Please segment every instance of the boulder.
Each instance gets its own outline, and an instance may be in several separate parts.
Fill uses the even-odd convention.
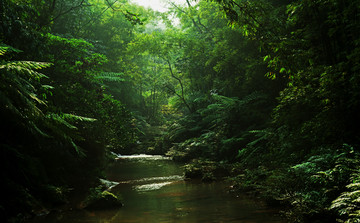
[[[98,195],[99,196],[94,197],[88,201],[86,207],[85,205],[85,209],[91,210],[108,209],[119,208],[123,206],[123,205],[117,196],[112,193],[108,191],[103,191],[103,192]]]

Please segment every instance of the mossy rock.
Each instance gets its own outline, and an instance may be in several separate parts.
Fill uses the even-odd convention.
[[[88,201],[86,206],[85,209],[91,210],[110,209],[122,207],[123,205],[122,203],[117,196],[112,193],[108,191],[104,191],[95,197],[93,197]]]

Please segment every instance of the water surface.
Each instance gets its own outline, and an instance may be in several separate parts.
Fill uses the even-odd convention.
[[[241,197],[237,197],[233,194],[227,192],[229,184],[219,182],[211,183],[203,183],[196,181],[185,181],[183,178],[183,173],[180,165],[166,158],[159,156],[138,155],[136,156],[120,156],[114,164],[109,169],[107,175],[109,180],[120,183],[112,188],[112,192],[120,194],[124,204],[122,208],[113,210],[95,211],[76,210],[47,216],[37,220],[37,223],[44,222],[75,223],[113,223],[117,222],[148,223],[172,222],[187,223],[231,222],[236,223],[281,223],[285,222],[277,215],[277,211],[266,206],[262,203],[249,198],[245,196]]]

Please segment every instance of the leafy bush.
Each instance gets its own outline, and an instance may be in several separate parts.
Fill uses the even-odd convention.
[[[346,185],[347,191],[342,193],[339,197],[332,201],[332,205],[330,207],[331,210],[335,210],[338,213],[339,217],[338,222],[350,223],[354,223],[359,222],[360,216],[360,174],[358,170],[350,177],[351,184]]]

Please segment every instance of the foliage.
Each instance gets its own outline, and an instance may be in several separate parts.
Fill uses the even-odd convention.
[[[2,176],[5,183],[5,190],[19,198],[1,201],[1,214],[8,218],[15,217],[19,212],[27,213],[53,205],[59,200],[66,201],[67,187],[79,190],[102,174],[106,154],[110,148],[124,149],[132,145],[136,138],[132,117],[123,104],[111,96],[103,93],[104,87],[96,77],[105,76],[111,73],[104,66],[109,60],[106,56],[98,51],[99,47],[87,40],[73,37],[67,33],[54,34],[49,32],[59,20],[79,15],[71,14],[86,9],[87,1],[53,1],[55,7],[52,12],[49,2],[30,1],[26,3],[11,1],[2,1],[0,5],[1,29],[7,31],[0,34],[0,79],[1,126]],[[37,61],[48,61],[52,63],[28,61],[28,57]]]
[[[325,217],[330,221],[336,218],[344,222],[356,222],[358,215],[358,160],[359,130],[354,123],[359,123],[360,98],[359,69],[359,5],[357,1],[345,0],[258,0],[211,0],[187,1],[185,6],[173,4],[167,13],[154,12],[126,1],[81,0],[43,1],[21,1],[5,0],[0,3],[0,96],[2,125],[1,144],[4,148],[3,168],[12,170],[5,175],[6,185],[20,197],[11,204],[29,212],[31,205],[39,205],[41,191],[47,191],[50,198],[60,188],[72,187],[76,181],[95,179],[100,175],[107,152],[127,153],[146,151],[166,153],[179,160],[193,163],[186,166],[189,174],[200,175],[209,181],[217,178],[214,170],[226,163],[231,163],[239,188],[258,191],[270,202],[282,202],[291,205],[286,215],[294,221],[315,221]],[[173,24],[168,16],[175,16],[180,24]],[[68,176],[70,171],[75,177]]]
[[[21,206],[20,211],[26,211],[33,206],[40,206],[39,202],[49,202],[66,201],[65,195],[58,194],[52,187],[59,188],[63,186],[52,186],[54,185],[61,185],[61,181],[68,177],[63,175],[63,170],[52,169],[52,165],[63,165],[62,161],[69,162],[69,159],[80,158],[80,156],[86,156],[84,152],[74,141],[80,138],[74,125],[77,122],[94,122],[95,119],[69,114],[53,112],[50,104],[47,100],[49,95],[52,95],[52,86],[40,84],[43,79],[48,77],[37,70],[48,68],[52,64],[29,61],[13,61],[9,60],[9,52],[20,52],[10,46],[3,45],[1,48],[2,55],[0,68],[1,78],[0,92],[1,96],[1,114],[2,118],[1,137],[1,146],[3,154],[2,161],[2,168],[6,170],[11,170],[3,176],[6,183],[5,190],[12,191],[16,194],[19,193],[25,201],[19,200],[15,200],[5,207],[7,200],[4,200],[2,205],[8,213],[7,216],[11,216],[17,205]],[[54,152],[46,146],[59,146],[56,144],[62,144],[62,150],[56,151],[57,157],[49,155]],[[75,151],[77,155],[70,155]],[[18,163],[15,167],[12,162]],[[65,160],[57,160],[60,157]],[[42,191],[38,190],[42,187]]]
[[[241,100],[237,98],[230,98],[215,94],[211,95],[210,99],[211,103],[206,107],[198,110],[196,114],[192,114],[173,124],[169,131],[169,140],[181,143],[176,143],[171,149],[169,153],[181,159],[189,159],[197,157],[204,157],[216,160],[225,160],[232,161],[236,158],[236,154],[246,146],[252,139],[251,133],[255,127],[257,121],[259,128],[263,117],[261,113],[257,114],[255,112],[260,101],[266,98],[263,94],[256,92],[247,96]]]
[[[195,160],[190,164],[188,164],[184,165],[184,167],[185,177],[190,178],[198,178],[202,180],[204,182],[210,182],[219,180],[223,180],[223,178],[229,175],[228,166],[230,166],[224,163],[219,163],[214,161],[204,160]]]
[[[273,196],[283,195],[295,208],[289,211],[293,217],[297,215],[297,220],[306,220],[304,213],[308,213],[308,218],[320,218],[327,210],[327,206],[345,186],[354,170],[348,166],[355,163],[357,158],[347,159],[339,145],[346,143],[359,145],[358,131],[353,124],[359,117],[355,111],[359,110],[358,85],[358,37],[353,33],[359,33],[359,27],[355,16],[358,12],[358,8],[353,1],[217,1],[226,14],[232,31],[223,31],[227,35],[213,42],[197,27],[210,24],[204,18],[204,13],[197,17],[193,13],[185,24],[188,29],[193,29],[198,36],[203,36],[201,44],[207,48],[196,48],[201,52],[214,52],[217,56],[196,56],[196,50],[190,57],[199,63],[186,68],[186,59],[181,62],[190,74],[202,74],[201,78],[194,75],[191,87],[206,94],[211,92],[231,98],[235,97],[244,98],[254,92],[254,88],[248,80],[253,77],[257,84],[266,82],[256,75],[265,75],[278,83],[273,83],[273,92],[262,84],[262,93],[271,98],[280,92],[277,104],[272,114],[272,123],[265,115],[258,124],[255,119],[250,119],[252,123],[257,123],[257,127],[243,128],[240,116],[248,119],[252,115],[239,113],[231,109],[230,99],[220,104],[205,97],[193,101],[207,103],[201,108],[196,108],[201,114],[197,116],[188,116],[189,122],[178,122],[173,136],[182,136],[183,141],[179,141],[174,146],[172,152],[177,149],[181,155],[194,153],[201,156],[209,157],[209,153],[199,153],[199,151],[221,151],[228,143],[230,151],[237,147],[237,158],[244,167],[250,168],[248,175],[261,176],[257,172],[257,166],[266,166],[265,178],[255,177],[247,181],[249,185],[264,181],[262,190],[267,191],[282,185],[291,185],[292,190],[281,187]],[[252,114],[256,111],[270,113],[274,104],[269,103],[262,108],[250,109],[248,105],[244,109]],[[249,45],[261,51],[256,55],[247,50],[247,55],[242,55],[240,50],[246,50]],[[212,68],[204,72],[199,69],[203,64]],[[218,26],[212,34],[217,38],[220,30]],[[200,12],[204,9],[200,2],[196,6]],[[217,73],[221,78],[220,85],[216,83]],[[233,86],[237,86],[237,91],[226,91]],[[246,85],[241,86],[236,80],[244,81]],[[196,80],[201,80],[202,86],[196,85]],[[225,154],[217,153],[215,160]],[[236,74],[237,79],[232,79],[230,74]],[[231,114],[236,114],[236,120],[231,118]],[[189,129],[196,129],[191,135]],[[229,136],[227,131],[236,133]],[[231,63],[233,58],[238,64]],[[211,86],[204,91],[204,86]],[[200,127],[194,128],[193,123]],[[237,37],[236,41],[230,37]],[[212,43],[211,47],[205,43]],[[241,37],[247,40],[240,41]]]
[[[46,103],[38,97],[36,89],[39,85],[38,81],[46,76],[36,71],[36,70],[48,67],[52,64],[29,61],[9,61],[2,59],[0,67],[1,73],[1,99],[2,107],[9,112],[14,113],[23,118],[32,117],[32,120],[43,114],[38,106]],[[11,47],[7,46],[1,46],[1,55],[3,55],[10,50],[15,52],[18,51]],[[39,129],[31,122],[29,127],[33,125],[33,130]],[[12,85],[12,88],[7,87]]]
[[[344,192],[337,198],[333,201],[331,206],[330,208],[338,211],[340,217],[339,222],[344,222],[348,223],[357,222],[359,219],[359,199],[360,195],[359,186],[359,173],[357,172],[358,173],[354,173],[350,179],[352,183],[346,185],[346,188],[350,191]]]
[[[95,79],[97,79],[103,82],[121,82],[125,81],[125,79],[121,77],[125,74],[121,73],[107,72],[103,72],[95,75]]]

